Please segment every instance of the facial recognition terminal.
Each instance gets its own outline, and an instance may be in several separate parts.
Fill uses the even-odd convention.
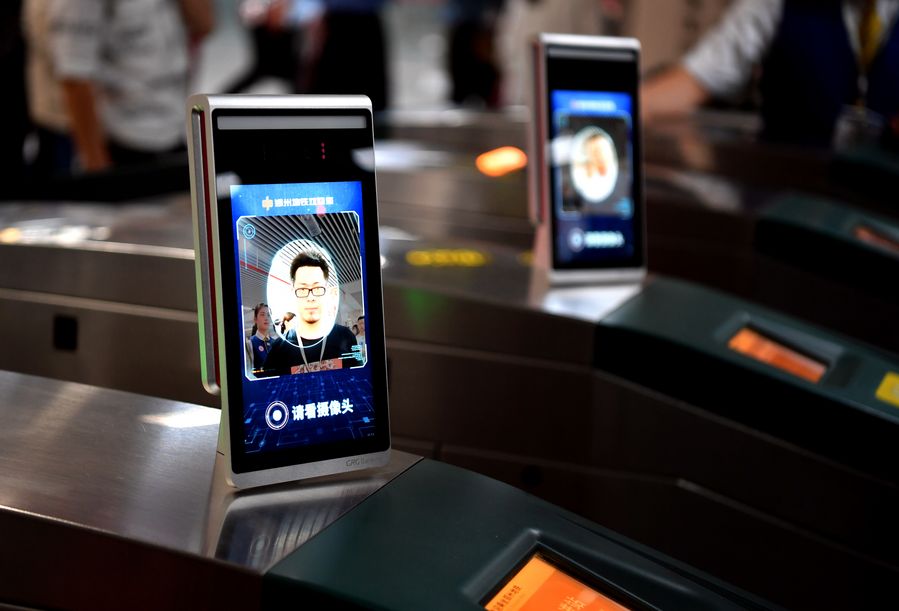
[[[534,118],[531,141],[530,190],[532,219],[538,224],[536,253],[539,264],[548,269],[550,278],[557,281],[638,280],[645,275],[644,209],[642,187],[638,88],[639,78],[639,42],[633,39],[541,34],[534,44],[535,83]]]
[[[390,447],[372,122],[370,100],[361,96],[196,96],[189,98],[190,145],[201,346],[207,389],[221,391],[223,412],[219,449],[229,460],[229,481],[240,488],[385,464]]]

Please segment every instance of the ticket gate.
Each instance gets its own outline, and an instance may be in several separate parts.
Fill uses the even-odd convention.
[[[674,280],[654,278],[644,287],[586,287],[551,290],[535,287],[529,271],[510,250],[487,248],[479,266],[425,265],[442,250],[406,242],[393,244],[387,255],[392,287],[385,295],[387,305],[392,381],[407,391],[394,402],[394,431],[404,445],[514,484],[739,583],[791,608],[857,604],[853,594],[861,583],[874,601],[884,597],[899,573],[893,516],[899,505],[896,472],[889,457],[899,438],[899,415],[889,398],[899,363],[879,351],[736,298]],[[778,350],[804,364],[819,381],[814,383],[737,352],[727,344],[743,330],[735,345],[761,343],[761,351]],[[802,565],[801,580],[768,579]],[[827,592],[811,589],[810,575],[831,585]],[[530,283],[532,293],[524,294],[521,283]]]
[[[898,314],[887,282],[871,280],[876,274],[888,279],[893,258],[887,244],[896,231],[893,219],[857,207],[870,201],[848,190],[829,188],[831,155],[820,152],[775,148],[780,156],[776,163],[765,157],[771,144],[746,142],[732,131],[713,130],[706,118],[672,133],[663,131],[649,140],[648,149],[658,149],[645,169],[649,270],[716,287],[892,351],[899,350],[896,334],[883,328]],[[416,160],[416,149],[405,143],[406,164],[390,163],[379,171],[383,218],[386,223],[428,238],[475,239],[529,250],[533,236],[525,211],[525,179],[522,171],[491,179],[478,173],[474,166],[475,152],[485,150],[496,134],[483,124],[472,129],[462,144],[443,134],[451,129],[434,118],[403,134],[444,149],[440,168],[427,164],[427,155]],[[667,137],[679,144],[695,131],[704,138],[697,144],[726,154],[704,165],[688,156],[665,157]],[[815,192],[840,194],[857,206],[782,190],[792,183]],[[845,224],[841,249],[849,256],[835,260],[826,253],[834,250],[834,233],[826,224]],[[496,116],[496,133],[511,137],[513,123]],[[790,183],[797,163],[805,169],[805,179]],[[867,242],[852,233],[856,224],[866,228]],[[757,173],[766,174],[761,186],[744,182],[758,178]],[[743,171],[738,169],[755,161],[762,167]],[[390,155],[392,144],[387,142],[383,152]],[[436,153],[423,148],[419,153]]]
[[[768,462],[761,453],[750,460],[752,449],[743,446],[742,458],[724,447],[708,454],[711,460],[734,461],[714,486],[732,497],[757,506],[769,502],[772,514],[805,526],[840,543],[895,566],[899,561],[895,552],[899,531],[889,525],[899,504],[899,470],[891,457],[899,432],[899,363],[881,353],[751,304],[709,290],[667,279],[658,279],[597,325],[596,364],[599,369],[682,401],[715,416],[777,439],[780,446],[793,449],[803,462],[803,478],[796,480],[789,461],[772,453]],[[680,446],[680,440],[666,445],[657,439],[658,449]]]
[[[764,481],[744,485],[746,496],[723,491],[724,471],[716,457],[722,445],[736,448],[755,444],[754,455],[774,454],[790,464],[794,483],[817,471],[802,460],[804,450],[655,390],[595,367],[595,324],[637,291],[631,286],[571,295],[532,290],[529,262],[520,249],[486,246],[460,238],[477,226],[481,238],[516,236],[515,243],[530,241],[514,180],[490,181],[476,197],[457,174],[434,167],[429,180],[406,191],[403,175],[379,183],[386,200],[383,217],[402,222],[406,232],[390,232],[384,281],[396,446],[481,471],[520,486],[668,552],[793,607],[853,603],[851,580],[864,584],[873,602],[894,576],[891,564],[835,537],[855,538],[855,517],[838,529],[839,515],[811,529],[802,519],[784,519],[767,505]],[[178,235],[177,215],[166,214],[173,226],[155,232],[153,223],[140,223],[139,239],[173,241],[147,258],[133,258],[123,245],[92,244],[90,248],[5,245],[17,252],[16,265],[4,270],[16,285],[1,292],[13,320],[20,308],[47,314],[36,327],[53,341],[54,377],[76,376],[97,369],[105,372],[96,384],[143,384],[130,390],[155,394],[170,393],[176,380],[190,380],[201,397],[196,359],[178,346],[196,350],[192,263]],[[863,516],[873,495],[858,478],[830,476],[834,494],[864,499],[846,515]],[[88,338],[103,338],[112,319],[115,337],[132,338],[144,352],[121,340],[106,351],[88,350]],[[697,451],[658,450],[672,430]],[[61,307],[83,308],[61,313],[79,321],[78,334],[56,317]],[[414,240],[417,230],[448,233],[445,241]],[[630,454],[613,452],[615,438],[631,439]],[[831,591],[811,591],[811,577],[833,584]],[[799,564],[805,567],[796,581],[783,580],[782,575]],[[14,325],[2,331],[22,333],[22,343],[33,339],[28,330]],[[123,269],[146,290],[141,292],[122,281]],[[414,200],[427,185],[435,188],[417,209]],[[58,270],[58,283],[41,279],[47,269]],[[752,549],[752,554],[734,554],[733,549]],[[100,353],[104,360],[83,364]],[[489,208],[500,199],[502,208]]]
[[[897,214],[894,195],[899,173],[899,162],[894,143],[839,151],[764,141],[758,138],[760,124],[758,116],[735,112],[700,111],[688,117],[653,123],[645,131],[644,157],[647,164],[663,166],[672,170],[710,174],[741,183],[761,186],[774,191],[797,191],[846,202],[855,207],[894,218]]]
[[[899,351],[899,335],[889,324],[899,313],[899,306],[886,278],[899,274],[899,246],[896,221],[839,202],[797,194],[778,194],[750,189],[706,177],[686,177],[672,171],[656,171],[656,178],[648,180],[649,269],[715,287],[894,352]],[[698,192],[706,188],[712,195]]]
[[[873,541],[876,529],[859,527],[879,511],[871,499],[888,487],[852,467],[827,467],[830,459],[810,456],[810,450],[689,402],[596,367],[596,323],[638,293],[640,287],[576,288],[559,292],[538,285],[522,250],[458,239],[428,241],[400,231],[386,231],[383,246],[392,419],[396,447],[481,472],[531,492],[791,608],[854,602],[850,576],[875,596],[894,575],[890,557]],[[90,375],[100,384],[156,395],[183,397],[182,382],[208,401],[199,384],[195,315],[186,310],[192,306],[192,262],[186,249],[143,250],[91,241],[87,248],[16,243],[0,245],[4,253],[14,254],[18,272],[3,268],[8,287],[0,291],[0,304],[14,314],[27,308],[37,330],[9,324],[0,333],[46,345],[35,352],[32,372],[72,379]],[[147,241],[158,239],[149,210],[130,224],[112,214],[104,217],[112,236],[150,235]],[[806,514],[782,513],[785,502],[805,498],[798,483],[825,481],[813,490],[829,509],[809,505]],[[827,592],[810,588],[811,575],[832,584]],[[790,464],[789,468],[768,468],[762,476],[745,466]],[[57,317],[76,319],[77,333],[68,333]],[[803,579],[783,580],[783,573],[801,565]],[[736,469],[743,474],[730,486],[728,474]],[[54,283],[41,278],[41,271],[53,270]],[[8,367],[23,366],[11,351]],[[133,342],[108,340],[108,331]],[[841,397],[834,409],[851,409]],[[868,539],[863,552],[853,538]],[[136,214],[141,210],[131,206],[120,214]],[[734,450],[724,461],[721,448]]]
[[[481,111],[461,109],[421,110],[408,109],[387,111],[381,115],[378,123],[389,139],[398,141],[422,143],[444,150],[458,152],[478,153],[505,146],[513,146],[523,149],[527,149],[527,132],[530,122],[529,110],[521,105],[494,111]]]
[[[827,256],[834,233],[812,219],[829,217],[834,224],[833,207],[844,208],[845,218],[870,227],[868,235],[891,235],[895,230],[878,231],[876,227],[896,227],[889,180],[897,175],[895,158],[883,150],[860,150],[845,154],[783,146],[756,141],[757,122],[741,114],[704,112],[688,120],[655,124],[647,131],[645,144],[648,251],[650,270],[716,287],[895,352],[899,347],[895,333],[885,329],[898,313],[888,293],[888,281],[857,281],[891,265],[890,253],[854,255],[834,261]],[[533,235],[525,217],[525,179],[522,171],[491,179],[480,175],[474,169],[474,156],[500,144],[522,146],[527,122],[513,114],[448,113],[396,113],[394,136],[444,151],[446,168],[424,167],[409,156],[409,167],[392,166],[382,170],[383,214],[387,222],[427,237],[477,239],[528,249]],[[846,233],[841,250],[866,251],[873,244]],[[797,211],[788,220],[783,213],[793,206]],[[794,195],[797,188],[816,195]],[[889,237],[877,241],[878,245],[888,244]]]
[[[221,460],[215,458],[218,410],[0,371],[0,441],[5,449],[0,461],[0,528],[4,543],[4,579],[0,581],[0,605],[20,608],[92,609],[227,608],[256,609],[328,608],[365,609],[502,609],[518,603],[520,608],[647,609],[768,609],[771,605],[563,510],[486,477],[397,451],[385,468],[241,493],[224,485]],[[44,415],[45,426],[34,427],[37,415]]]
[[[93,204],[6,204],[0,211],[6,221],[0,232],[0,317],[8,323],[0,327],[0,344],[19,348],[0,352],[0,368],[214,406],[218,400],[201,387],[193,256],[188,197],[184,195],[147,203],[134,203],[121,207]]]
[[[895,221],[826,200],[794,196],[780,199],[760,212],[754,235],[754,249],[757,254],[754,293],[759,302],[800,315],[807,320],[847,333],[895,353],[899,353],[899,326],[889,323],[899,319],[899,295],[891,279],[899,277],[899,226]]]
[[[881,146],[864,146],[835,155],[830,174],[835,182],[854,192],[863,196],[873,211],[897,219],[895,195],[899,186],[899,145],[895,136],[891,143]]]

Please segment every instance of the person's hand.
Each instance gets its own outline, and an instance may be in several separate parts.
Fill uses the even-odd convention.
[[[691,113],[710,98],[710,94],[699,81],[682,66],[676,66],[646,81],[641,90],[642,114],[644,123],[650,123],[658,119],[681,116]]]
[[[84,151],[79,153],[80,162],[82,169],[86,172],[99,172],[109,170],[112,166],[112,161],[105,147],[101,147],[88,153]]]
[[[61,82],[63,100],[69,121],[69,126],[76,149],[81,168],[87,172],[96,172],[109,169],[112,164],[107,145],[104,130],[99,117],[93,81],[79,79],[66,79]]]
[[[284,29],[286,21],[286,17],[289,9],[289,3],[285,0],[274,0],[269,6],[266,17],[266,25],[268,29],[275,31]]]

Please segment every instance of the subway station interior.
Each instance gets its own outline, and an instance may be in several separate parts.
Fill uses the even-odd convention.
[[[899,0],[4,0],[0,36],[0,508],[0,609],[359,609],[520,610],[895,609],[899,565]],[[307,361],[305,306],[330,299],[331,330],[320,333],[319,363]],[[372,395],[314,395],[364,375]],[[324,356],[336,328],[352,336],[339,359]],[[278,370],[274,355],[290,340],[303,359]],[[284,476],[285,469],[326,459],[345,466]],[[266,407],[233,388],[279,390]],[[272,477],[243,486],[242,469],[267,471]],[[296,283],[310,269],[329,287]],[[318,252],[324,266],[297,262]],[[341,99],[365,109],[347,115]],[[277,283],[289,272],[287,299]]]

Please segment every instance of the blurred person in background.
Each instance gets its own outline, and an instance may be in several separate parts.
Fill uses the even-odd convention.
[[[31,118],[38,128],[39,151],[37,165],[59,172],[68,172],[74,164],[87,172],[107,170],[114,165],[144,164],[184,147],[184,101],[187,95],[190,47],[213,29],[211,0],[25,0],[24,23],[28,44],[28,80]]]
[[[530,100],[532,85],[532,55],[530,51],[531,41],[541,32],[566,34],[599,35],[604,32],[604,2],[600,0],[505,0],[505,8],[499,19],[497,27],[497,47],[502,77],[501,90],[501,103],[506,104],[525,104]]]
[[[899,131],[899,30],[896,26],[899,0],[738,0],[715,28],[706,35],[678,65],[647,81],[642,92],[644,117],[648,123],[660,117],[683,115],[714,98],[725,99],[743,90],[758,65],[761,69],[760,91],[763,135],[768,140],[818,146],[833,144],[842,147],[886,137],[893,125]]]
[[[458,105],[476,105],[495,108],[499,101],[499,70],[497,64],[495,45],[496,22],[505,0],[449,0],[445,9],[449,28],[448,70],[452,81],[451,101]]]
[[[28,120],[24,81],[25,48],[20,25],[21,19],[22,0],[4,0],[0,5],[0,80],[4,85],[4,93],[0,101],[0,164],[6,177],[10,180],[17,180],[21,178],[24,169],[23,150],[28,127]]]
[[[239,6],[240,21],[248,28],[252,43],[253,56],[251,65],[235,82],[225,89],[230,93],[246,92],[264,79],[270,77],[282,81],[293,93],[304,93],[307,88],[307,77],[303,68],[307,60],[304,53],[306,44],[305,29],[312,23],[317,23],[324,10],[322,0],[243,0]]]
[[[239,6],[240,21],[248,27],[253,49],[252,63],[245,73],[226,89],[228,93],[242,93],[266,77],[273,77],[290,83],[292,87],[297,75],[298,39],[298,31],[291,27],[286,18],[290,7],[290,0],[243,0]]]
[[[310,61],[308,68],[308,88],[310,93],[323,94],[367,94],[371,99],[374,110],[384,110],[388,105],[389,78],[387,67],[385,39],[381,12],[387,0],[320,0],[324,13],[307,29]]]

